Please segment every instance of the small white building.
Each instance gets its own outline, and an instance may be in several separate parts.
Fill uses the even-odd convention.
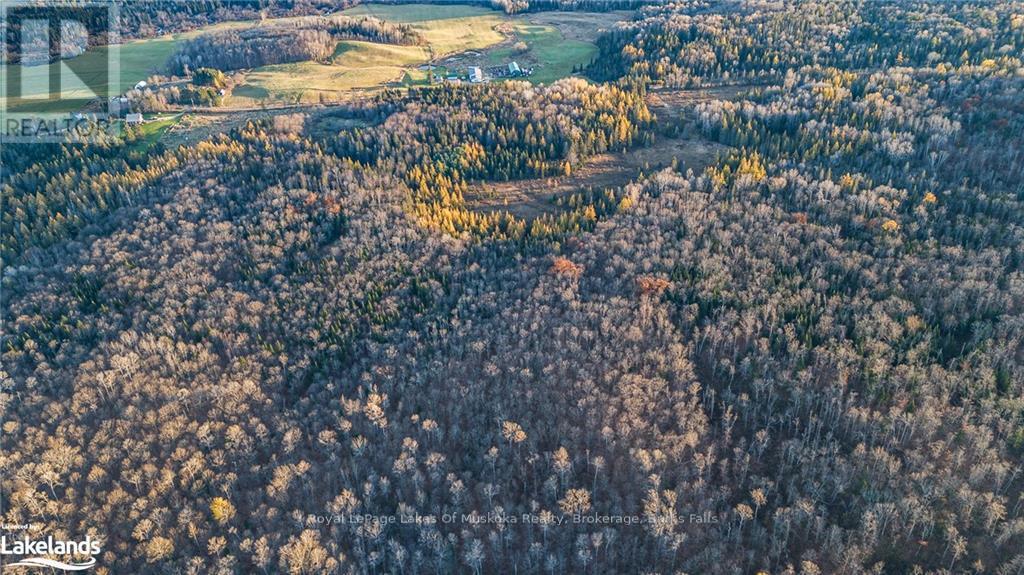
[[[134,87],[135,92],[136,91],[140,91],[144,89],[148,85],[146,81],[139,81]]]
[[[478,83],[483,82],[484,77],[481,68],[477,67],[469,67],[469,81],[473,83]]]
[[[140,125],[144,123],[143,115],[140,113],[128,113],[125,117],[125,125]]]
[[[522,72],[520,67],[517,62],[514,61],[510,63],[509,62],[508,67],[509,75],[513,77],[521,76]]]

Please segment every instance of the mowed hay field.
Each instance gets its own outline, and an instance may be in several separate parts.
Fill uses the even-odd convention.
[[[330,61],[325,63],[307,62],[260,67],[247,73],[243,85],[237,88],[227,102],[229,106],[248,106],[268,101],[294,103],[342,100],[358,93],[396,83],[413,84],[426,83],[427,77],[418,67],[429,62],[432,54],[435,58],[441,55],[482,49],[499,44],[507,38],[495,28],[508,19],[503,13],[482,7],[456,5],[448,6],[410,5],[362,5],[343,11],[343,15],[354,17],[368,16],[397,23],[409,24],[424,37],[428,46],[400,46],[357,41],[341,41]]]
[[[596,13],[555,11],[529,14],[515,18],[513,26],[515,41],[524,41],[529,49],[525,52],[518,52],[511,46],[502,46],[489,52],[490,64],[499,65],[513,60],[534,68],[534,74],[528,79],[535,83],[549,83],[572,74],[574,67],[588,65],[598,52],[595,42],[599,35],[621,21],[631,18],[631,12],[617,11]]]
[[[573,74],[574,69],[579,69],[590,63],[598,52],[595,42],[599,35],[619,21],[630,18],[631,12],[619,11],[602,13],[570,12],[559,11],[524,14],[508,18],[496,29],[506,36],[506,40],[484,51],[482,57],[469,54],[453,57],[450,61],[462,66],[476,65],[487,67],[504,66],[515,60],[523,69],[532,69],[533,74],[525,78],[533,83],[550,83]]]
[[[468,50],[479,50],[502,42],[506,38],[496,28],[509,19],[504,13],[483,7],[456,5],[376,5],[371,4],[356,6],[341,13],[351,17],[368,16],[396,23],[409,24],[424,37],[436,57]]]
[[[341,41],[328,63],[304,62],[266,66],[251,71],[245,74],[244,84],[236,88],[226,102],[226,106],[241,107],[255,105],[268,101],[295,103],[314,103],[322,99],[326,101],[336,101],[363,90],[376,88],[402,79],[410,66],[416,66],[428,60],[427,50],[420,46],[399,46],[357,41]]]

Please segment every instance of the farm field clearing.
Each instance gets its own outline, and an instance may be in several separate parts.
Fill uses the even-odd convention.
[[[619,21],[628,19],[630,12],[618,11],[602,13],[568,12],[557,11],[522,15],[509,18],[497,29],[507,37],[504,41],[478,55],[467,53],[450,58],[445,62],[462,66],[499,67],[515,60],[521,67],[532,69],[534,73],[525,79],[535,84],[552,82],[571,75],[575,67],[587,65],[597,55],[596,38]]]
[[[75,103],[75,99],[89,99],[94,97],[86,87],[87,85],[114,92],[121,92],[128,89],[158,70],[172,53],[178,40],[169,36],[147,40],[133,41],[122,45],[90,49],[80,56],[58,63],[38,66],[4,65],[4,81],[0,83],[0,93],[7,94],[7,82],[23,85],[22,97],[7,102],[7,110],[14,112],[30,108],[34,110],[38,109],[38,98],[46,98],[50,93],[49,82],[50,72],[63,65],[82,80],[69,86],[63,86],[59,97],[64,101],[56,100],[46,108],[51,112],[65,112],[77,110],[81,105]],[[107,73],[108,60],[115,60],[119,67],[118,78],[110,78]]]
[[[549,83],[572,74],[575,66],[588,64],[598,50],[593,42],[601,31],[627,16],[628,12],[590,13],[558,12],[512,16],[479,6],[410,4],[400,5],[368,4],[344,10],[340,14],[353,17],[367,16],[411,26],[424,38],[426,46],[404,46],[349,40],[339,41],[332,57],[324,62],[310,61],[266,66],[241,72],[242,80],[225,100],[225,107],[249,107],[267,104],[316,103],[322,101],[340,101],[388,86],[429,85],[430,79],[422,66],[433,61],[442,74],[472,66],[503,66],[514,60],[535,71],[528,79],[535,83]],[[164,71],[165,64],[181,42],[206,33],[259,26],[256,20],[217,23],[193,31],[128,42],[117,46],[95,48],[74,59],[46,66],[28,67],[5,65],[5,82],[19,82],[24,74],[35,88],[24,95],[38,99],[49,94],[46,80],[53,66],[68,65],[83,81],[62,90],[61,99],[90,97],[85,85],[99,83],[115,93],[127,91],[138,82]],[[48,112],[63,113],[81,110],[82,100],[55,100],[44,104]],[[9,112],[40,108],[39,100],[16,99],[5,103]],[[108,55],[118,60],[119,74],[115,86],[104,79]],[[285,24],[308,17],[302,16],[270,19],[266,23]]]
[[[287,102],[292,103],[342,100],[365,91],[389,85],[425,85],[429,83],[427,73],[418,67],[441,60],[438,72],[446,74],[448,69],[464,69],[470,66],[501,66],[517,60],[536,70],[529,80],[536,83],[549,83],[572,74],[574,66],[588,64],[598,50],[592,41],[604,29],[627,16],[623,11],[596,15],[561,12],[547,14],[535,23],[536,15],[510,17],[498,11],[474,6],[436,6],[409,4],[404,5],[362,5],[340,12],[351,17],[366,16],[401,24],[409,24],[426,39],[427,46],[401,46],[351,41],[340,42],[330,63],[323,64],[310,62],[262,67],[247,73],[243,84],[227,102],[233,106],[253,105],[262,102]],[[526,52],[517,51],[514,45],[519,42],[527,44]],[[554,25],[563,14],[567,18],[564,24]]]
[[[516,34],[519,40],[526,43],[528,50],[521,58],[529,65],[535,66],[535,73],[530,79],[535,83],[549,83],[572,74],[574,66],[586,66],[599,53],[595,42],[599,35],[617,22],[628,19],[631,12],[615,11],[602,13],[568,12],[558,11],[525,15],[525,22],[516,23]],[[512,59],[515,55],[498,53],[495,57]]]
[[[228,106],[241,107],[260,104],[269,101],[295,103],[315,103],[322,99],[332,101],[342,100],[356,93],[400,80],[407,72],[409,67],[428,61],[426,50],[420,46],[400,46],[357,41],[343,41],[338,44],[330,63],[304,62],[266,66],[248,72],[242,85],[236,88],[226,102]]]
[[[534,73],[527,79],[534,83],[549,83],[572,74],[574,66],[587,64],[597,53],[597,47],[593,43],[565,38],[559,30],[552,26],[518,22],[512,25],[516,41],[525,43],[528,50],[520,51],[513,46],[503,46],[488,52],[489,65],[499,66],[511,61],[516,61],[522,66],[533,68]]]
[[[498,11],[474,6],[433,6],[412,4],[408,5],[361,5],[341,12],[342,16],[373,17],[395,23],[411,25],[426,40],[427,46],[404,46],[357,41],[340,41],[329,63],[307,62],[266,66],[247,72],[243,84],[237,88],[227,102],[228,106],[248,106],[266,102],[309,103],[344,100],[358,94],[398,83],[424,85],[428,83],[427,74],[417,68],[440,56],[482,49],[503,42],[507,38],[497,28],[509,18]]]
[[[405,5],[362,5],[342,11],[342,15],[355,17],[362,16],[369,16],[399,24],[409,24],[424,37],[427,43],[433,51],[434,57],[470,50],[479,50],[502,42],[506,37],[495,28],[510,19],[500,11],[480,7],[456,5],[444,6],[435,6],[423,4],[407,4]]]

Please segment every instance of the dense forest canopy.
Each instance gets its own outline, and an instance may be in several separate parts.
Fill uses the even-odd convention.
[[[136,136],[100,144],[3,148],[3,182],[2,494],[4,522],[38,524],[44,534],[102,540],[97,573],[990,573],[1008,575],[1024,571],[1024,308],[1024,2],[881,0],[742,2],[684,0],[639,10],[635,19],[606,33],[587,76],[541,86],[512,82],[388,92],[320,114],[295,113],[254,121],[187,147],[142,146]],[[504,211],[474,211],[464,197],[470,184],[569,176],[596,156],[646,148],[675,131],[714,142],[727,151],[709,168],[649,170],[627,186],[576,195],[563,210],[527,221]],[[651,99],[681,94],[675,115],[656,112]],[[705,89],[734,86],[737,97],[720,100]]]

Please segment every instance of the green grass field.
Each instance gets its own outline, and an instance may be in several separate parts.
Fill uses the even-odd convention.
[[[335,65],[353,68],[368,68],[384,66],[391,67],[399,67],[419,65],[427,61],[428,57],[427,50],[420,46],[403,46],[373,43],[361,41],[343,41],[338,43],[331,61]]]
[[[61,99],[92,98],[88,86],[97,86],[112,93],[121,93],[159,70],[173,51],[177,40],[169,36],[155,39],[130,42],[120,46],[102,47],[90,50],[76,58],[59,63],[41,66],[4,65],[4,81],[0,83],[0,94],[6,94],[6,82],[12,82],[27,88],[22,93],[23,99],[8,102],[9,111],[38,110],[36,97],[45,96],[50,93],[48,78],[52,71],[63,65],[82,81],[75,81],[73,77],[66,75],[74,83],[62,85]],[[74,111],[81,106],[74,101],[56,101],[48,105],[48,112],[61,112]],[[116,63],[117,78],[111,78],[107,73],[108,61]]]
[[[527,23],[517,23],[514,28],[517,39],[526,43],[529,48],[526,53],[518,53],[511,47],[501,47],[489,52],[488,57],[492,65],[500,65],[515,60],[521,63],[528,62],[535,65],[535,73],[527,79],[534,83],[549,83],[572,74],[574,65],[588,64],[598,51],[596,46],[592,43],[564,38],[556,27]]]
[[[377,87],[401,80],[406,70],[398,66],[351,67],[312,62],[302,62],[261,67],[246,75],[245,84],[236,88],[226,104],[232,107],[252,106],[268,101],[290,103],[316,103],[321,97],[328,101],[343,99],[355,91]]]
[[[138,139],[133,142],[129,147],[129,151],[145,151],[154,145],[166,131],[176,124],[181,120],[181,114],[170,116],[162,116],[151,119],[146,123],[136,128],[132,128],[136,133]]]

